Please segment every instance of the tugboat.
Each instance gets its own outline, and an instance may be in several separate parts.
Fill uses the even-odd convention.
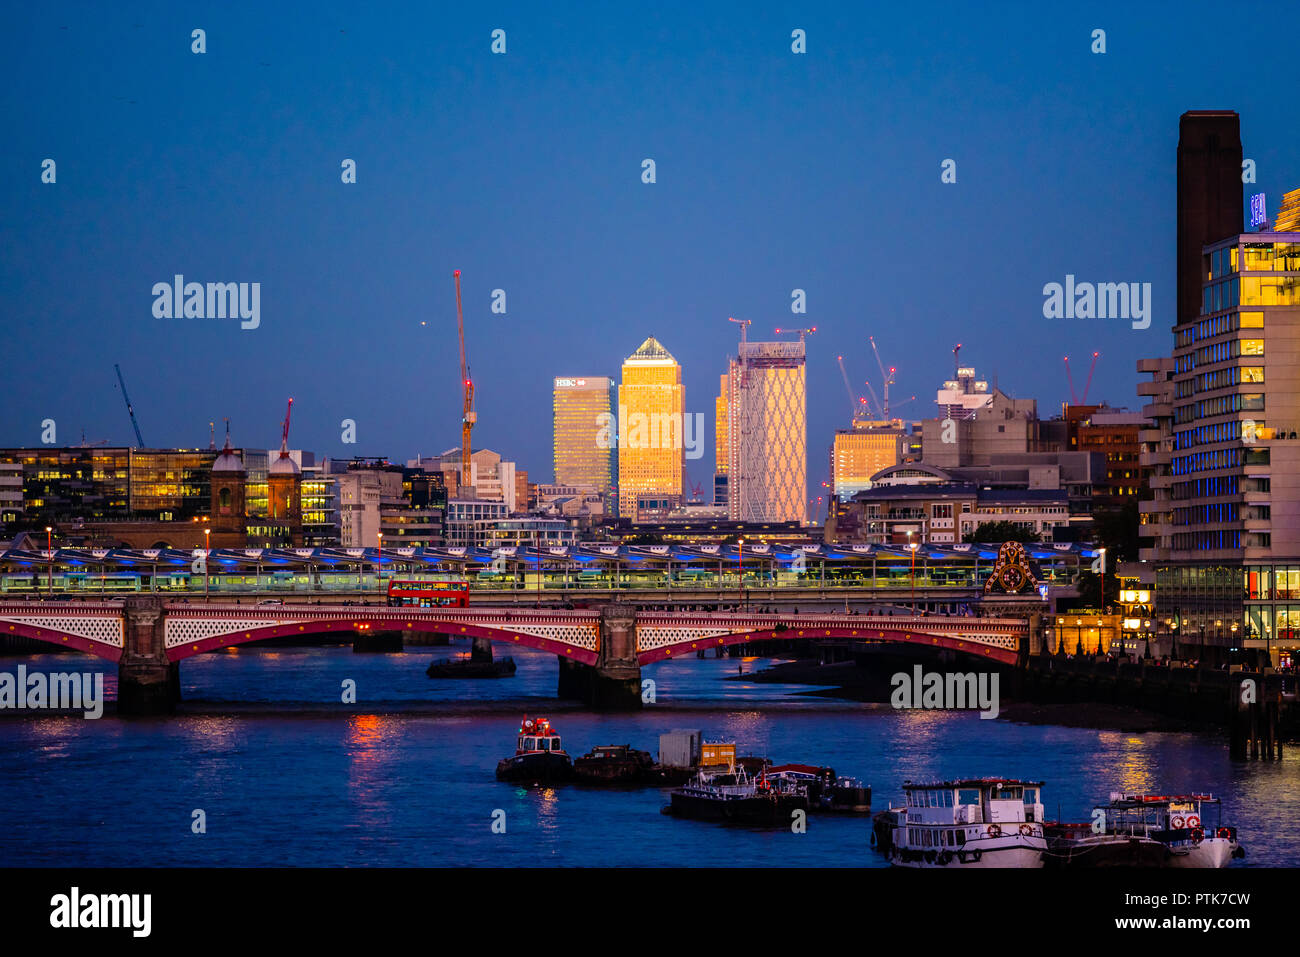
[[[439,659],[431,662],[426,671],[427,676],[433,678],[496,678],[513,676],[516,672],[516,665],[512,657],[485,661],[476,661],[469,657],[457,657],[459,658]]]
[[[1238,843],[1236,828],[1222,826],[1221,802],[1211,795],[1154,795],[1111,792],[1109,803],[1097,806],[1092,814],[1098,828],[1088,824],[1057,824],[1048,826],[1047,835],[1050,858],[1054,865],[1065,867],[1136,867],[1217,868],[1226,866],[1232,858],[1244,857],[1245,851]],[[1213,809],[1214,823],[1204,820],[1209,809]]]
[[[701,770],[695,780],[669,793],[671,803],[663,809],[665,813],[684,818],[766,827],[788,827],[794,811],[810,809],[806,789],[792,784],[783,785],[763,777],[753,780],[739,764],[734,771],[711,775]]]
[[[570,757],[562,748],[560,736],[545,718],[529,719],[526,715],[520,726],[516,753],[499,762],[496,771],[496,777],[500,780],[521,783],[547,783],[571,780],[573,776],[573,767]]]
[[[640,785],[649,781],[654,764],[652,756],[647,752],[631,748],[629,744],[597,746],[585,755],[574,760],[573,764],[574,776],[579,783],[599,785]]]
[[[1043,868],[1046,848],[1043,826],[1042,783],[995,778],[953,780],[933,783],[903,783],[906,796],[905,820],[894,829],[888,856],[892,865],[913,868]]]

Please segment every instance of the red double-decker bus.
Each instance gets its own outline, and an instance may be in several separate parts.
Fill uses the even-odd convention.
[[[390,580],[388,584],[388,602],[390,606],[435,607],[443,606],[468,607],[468,583],[464,581],[424,581]]]

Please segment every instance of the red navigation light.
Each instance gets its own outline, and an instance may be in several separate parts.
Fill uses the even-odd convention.
[[[453,271],[453,276],[458,278],[460,274],[460,270],[458,269]]]

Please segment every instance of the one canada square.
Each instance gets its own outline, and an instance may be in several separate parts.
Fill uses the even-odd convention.
[[[728,375],[724,379],[727,415],[728,506],[730,519],[752,522],[806,521],[806,429],[805,344],[801,342],[741,342],[739,354],[730,358]]]

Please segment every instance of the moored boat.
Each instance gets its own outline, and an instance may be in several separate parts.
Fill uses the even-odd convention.
[[[463,657],[436,660],[430,663],[426,671],[427,676],[434,678],[496,678],[513,676],[517,669],[512,657],[508,657],[487,661],[475,661],[467,656]]]
[[[854,778],[836,775],[834,769],[801,764],[784,764],[765,768],[765,774],[770,779],[795,781],[807,788],[811,811],[866,814],[870,812],[871,798],[871,788]]]
[[[893,829],[888,854],[892,865],[915,868],[1042,868],[1046,844],[1043,827],[1042,783],[1000,778],[982,778],[923,783],[905,782],[906,806],[901,810],[903,819]]]
[[[563,750],[560,737],[546,718],[530,719],[525,716],[521,724],[515,754],[499,762],[496,771],[497,779],[520,783],[550,783],[570,780],[573,776],[573,766],[569,755]]]
[[[651,774],[654,764],[652,756],[647,752],[631,748],[629,744],[597,746],[586,754],[574,760],[573,765],[575,779],[581,783],[600,785],[638,785],[651,783]]]
[[[806,789],[796,785],[751,778],[741,765],[731,772],[711,774],[701,771],[694,780],[671,792],[669,805],[664,808],[665,813],[686,818],[765,827],[789,827],[797,810],[808,811],[809,805]]]
[[[1217,868],[1226,866],[1235,857],[1244,857],[1235,828],[1222,826],[1221,802],[1211,795],[1158,795],[1112,792],[1108,803],[1095,806],[1092,818],[1095,824],[1055,824],[1047,826],[1048,857],[1053,865],[1067,867],[1140,867]]]

